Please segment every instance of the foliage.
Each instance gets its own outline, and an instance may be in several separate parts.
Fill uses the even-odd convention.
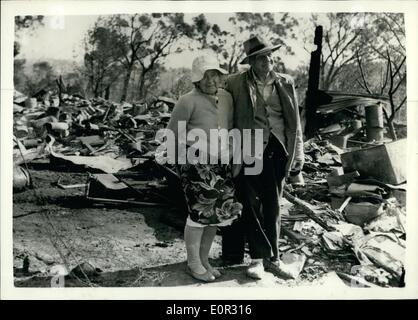
[[[172,89],[172,92],[175,98],[177,99],[181,96],[185,94],[193,89],[193,85],[191,79],[191,72],[189,71],[190,72],[185,72],[182,74],[180,74],[175,84]]]
[[[25,89],[25,83],[27,79],[27,77],[25,74],[25,66],[26,60],[24,59],[16,59],[15,57],[14,62],[14,85],[17,90],[23,92]]]
[[[262,38],[263,40],[272,45],[282,45],[288,53],[293,54],[291,47],[287,45],[284,39],[290,34],[290,38],[295,38],[294,28],[298,25],[297,20],[288,14],[256,13],[236,13],[228,19],[232,31],[222,30],[219,25],[209,23],[204,15],[202,14],[194,18],[194,22],[197,28],[198,40],[202,48],[207,48],[211,49],[218,55],[223,67],[231,73],[237,72],[240,61],[244,58],[243,42],[251,37],[256,35]],[[277,64],[283,68],[283,64],[279,58],[277,58]]]
[[[56,88],[56,80],[57,76],[49,62],[41,61],[42,62],[37,62],[32,65],[31,76],[26,78],[25,84],[25,88],[24,92],[25,92],[31,96],[38,92],[38,91],[42,89],[49,90]]]
[[[385,110],[385,116],[392,138],[396,138],[393,122],[398,116],[398,112],[402,113],[402,108],[406,100],[405,34],[403,14],[393,13],[329,13],[324,16],[317,14],[311,14],[311,21],[314,26],[323,24],[324,30],[321,61],[320,88],[324,90],[337,90],[354,93],[361,93],[385,96],[389,98],[390,104]],[[310,43],[309,39],[305,33],[304,42]]]
[[[87,96],[86,93],[86,83],[84,74],[77,70],[79,68],[74,68],[75,71],[66,73],[63,76],[63,81],[65,85],[65,93],[72,95],[73,94],[80,94],[83,96]]]
[[[309,70],[309,66],[307,65],[301,65],[295,70],[289,70],[289,74],[293,77],[295,84],[295,89],[296,89],[299,102],[300,105],[303,105],[305,101],[304,102],[306,92],[308,87]]]
[[[104,27],[100,27],[97,22],[94,27],[88,31],[88,34],[85,40],[85,53],[84,58],[85,74],[88,79],[88,87],[95,97],[102,96],[107,88],[111,86],[118,78],[121,70],[121,68],[115,59],[119,51],[118,44],[119,38],[118,34],[114,31]]]
[[[364,31],[357,24],[359,17],[359,13],[327,13],[325,16],[317,14],[311,14],[311,21],[314,26],[323,25],[323,37],[321,61],[320,88],[324,90],[338,90],[335,85],[337,77],[341,74],[346,66],[355,61],[356,57],[356,52],[360,45],[361,37]],[[305,33],[304,42],[307,43],[312,42],[313,36],[311,42]]]
[[[43,22],[44,16],[40,15],[28,15],[24,16],[16,16],[15,19],[15,29],[16,31],[27,28],[32,28],[37,24],[43,24]]]
[[[141,68],[138,64],[135,68],[132,79],[132,84],[128,95],[132,97],[132,100],[139,101],[150,101],[155,99],[161,92],[161,82],[166,70],[163,65],[157,63],[146,75],[145,77],[142,77],[141,72]],[[140,88],[141,85],[143,85],[142,92]],[[142,84],[142,79],[144,79],[144,83]]]
[[[320,88],[357,93],[370,93],[388,96],[391,102],[385,111],[388,124],[398,118],[398,113],[404,112],[406,97],[405,34],[403,15],[394,13],[332,13],[311,15],[309,22],[296,15],[281,13],[231,13],[226,24],[218,24],[209,20],[209,15],[199,14],[188,20],[180,13],[138,14],[126,14],[101,16],[85,36],[84,43],[85,52],[82,69],[53,71],[57,64],[42,61],[33,66],[25,66],[25,60],[15,58],[15,87],[28,94],[45,87],[56,88],[55,79],[62,75],[67,90],[102,97],[106,91],[113,100],[148,100],[162,94],[176,98],[192,89],[190,70],[183,68],[166,70],[166,58],[187,49],[214,51],[223,67],[231,73],[239,71],[239,63],[244,57],[243,42],[253,35],[259,36],[272,45],[283,45],[276,56],[281,56],[284,51],[290,55],[294,54],[293,43],[295,39],[307,46],[312,43],[314,26],[320,24],[324,26],[321,84]],[[294,70],[287,70],[281,59],[276,57],[277,70],[289,73],[295,78],[299,100],[303,104],[308,78],[308,59]],[[16,39],[42,25],[44,20],[42,16],[16,17]],[[19,53],[17,44],[15,54]]]
[[[161,14],[114,15],[107,17],[102,17],[95,26],[94,29],[102,28],[113,37],[113,51],[109,52],[109,56],[115,65],[119,66],[123,71],[123,78],[122,91],[120,100],[127,100],[129,88],[133,72],[138,72],[139,76],[138,83],[138,92],[135,96],[139,97],[140,99],[145,98],[147,89],[146,86],[152,83],[155,78],[153,72],[170,53],[183,51],[177,42],[180,38],[191,36],[193,32],[193,27],[184,21],[184,15],[181,13],[163,13]]]
[[[362,79],[356,79],[365,91],[371,94],[375,93],[389,97],[389,105],[384,107],[384,114],[392,139],[397,139],[394,122],[400,112],[405,118],[405,112],[402,112],[406,101],[406,59],[405,38],[404,15],[397,13],[385,13],[381,14],[371,14],[370,33],[364,33],[363,50],[367,50],[367,57],[363,60],[358,54],[357,59],[358,70]],[[380,77],[379,81],[371,80],[369,62],[371,61],[378,61],[383,65],[380,70]],[[379,36],[371,38],[371,33]]]

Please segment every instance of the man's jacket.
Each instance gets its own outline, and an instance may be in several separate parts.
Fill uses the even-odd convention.
[[[283,141],[288,153],[288,159],[285,169],[287,175],[292,168],[293,161],[296,160],[304,161],[303,142],[302,133],[299,114],[297,97],[292,77],[286,74],[275,73],[276,77],[275,85],[276,90],[279,94],[280,103],[282,108],[285,126],[285,131],[286,141]],[[251,69],[241,73],[232,75],[227,79],[226,90],[230,92],[233,98],[234,105],[233,120],[233,127],[238,129],[242,132],[243,129],[254,129],[254,108],[256,96],[254,81]],[[277,122],[272,119],[273,124]],[[274,112],[271,116],[274,116]]]

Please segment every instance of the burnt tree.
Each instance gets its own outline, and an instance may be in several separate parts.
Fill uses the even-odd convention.
[[[307,138],[313,137],[318,127],[318,119],[316,111],[318,103],[318,93],[320,72],[322,44],[323,30],[322,26],[317,26],[315,29],[315,33],[314,44],[318,46],[315,51],[311,52],[311,57],[309,71],[309,76],[308,87],[306,95],[306,121],[305,134]]]

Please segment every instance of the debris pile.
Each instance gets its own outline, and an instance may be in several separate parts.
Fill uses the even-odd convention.
[[[284,236],[280,241],[280,247],[282,265],[287,278],[304,277],[312,280],[319,274],[332,270],[344,281],[356,286],[402,286],[404,278],[406,181],[404,159],[405,139],[387,143],[380,141],[358,143],[361,137],[354,142],[349,139],[365,133],[360,120],[355,120],[344,126],[334,125],[320,131],[321,136],[305,141],[305,164],[303,170],[285,188],[284,197],[292,204],[282,218],[282,229]],[[55,185],[63,189],[86,187],[86,199],[98,204],[125,204],[147,206],[179,204],[182,197],[177,175],[170,168],[159,166],[154,160],[156,150],[161,142],[155,140],[155,133],[166,126],[175,101],[161,96],[150,106],[144,103],[115,103],[99,98],[87,99],[79,95],[61,95],[61,97],[29,98],[16,92],[14,100],[14,177],[13,186],[15,193],[31,186],[33,182],[27,169],[27,164],[37,159],[48,159],[51,167],[76,167],[88,172],[87,180],[73,185],[65,185],[59,181]]]
[[[14,191],[21,191],[26,187],[30,186],[30,176],[25,181],[26,174],[25,165],[37,159],[48,158],[51,167],[68,166],[80,168],[91,173],[104,173],[108,175],[107,180],[116,179],[113,175],[123,171],[130,170],[149,169],[144,163],[152,161],[156,149],[161,142],[155,140],[155,134],[160,129],[165,128],[175,101],[169,98],[159,97],[154,103],[149,106],[145,103],[116,103],[99,98],[87,99],[79,95],[69,95],[63,94],[59,97],[44,95],[37,98],[29,98],[15,91],[14,102]],[[98,178],[89,175],[89,182]],[[141,192],[129,185],[131,191]],[[154,180],[150,172],[147,178]],[[156,186],[158,182],[150,181]],[[123,182],[126,188],[127,181]]]
[[[307,257],[307,264],[300,275],[308,277],[320,267],[327,268],[323,261],[347,262],[346,266],[336,272],[341,278],[352,286],[370,287],[377,286],[404,286],[405,224],[406,217],[405,202],[406,188],[404,158],[392,156],[405,147],[405,141],[400,140],[384,144],[378,144],[364,148],[338,148],[329,141],[316,138],[305,142],[305,165],[302,173],[305,184],[287,185],[283,196],[294,205],[282,219],[285,238],[280,250],[285,253],[294,252]]]

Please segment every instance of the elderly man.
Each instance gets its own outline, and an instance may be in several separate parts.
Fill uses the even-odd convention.
[[[301,171],[304,161],[302,133],[298,110],[298,104],[293,81],[289,75],[273,72],[273,61],[271,55],[280,46],[268,47],[257,37],[253,37],[243,43],[246,57],[240,64],[250,64],[250,69],[244,72],[230,76],[227,80],[226,89],[233,95],[234,105],[234,127],[240,130],[251,129],[251,144],[262,142],[255,139],[255,129],[262,129],[263,154],[262,159],[263,168],[261,174],[251,175],[245,174],[245,164],[239,166],[238,173],[235,180],[237,197],[244,207],[242,218],[231,226],[223,230],[222,258],[226,264],[243,262],[245,241],[247,239],[249,246],[249,253],[252,260],[246,274],[253,278],[260,279],[265,275],[264,271],[269,271],[278,276],[282,274],[279,262],[278,241],[280,229],[279,201],[286,176],[291,171]]]

